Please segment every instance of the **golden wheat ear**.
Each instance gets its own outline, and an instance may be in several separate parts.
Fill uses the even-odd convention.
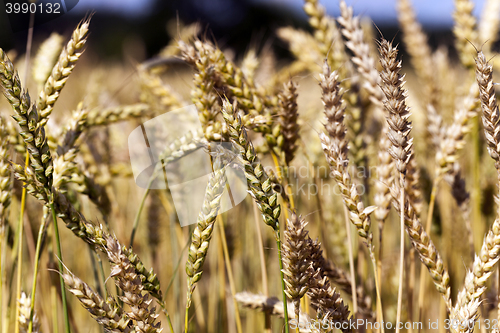
[[[47,122],[49,117],[53,110],[53,106],[59,97],[61,91],[66,83],[69,76],[72,72],[76,64],[83,52],[83,49],[86,42],[86,38],[89,30],[90,18],[88,18],[81,22],[73,32],[70,40],[62,51],[57,62],[54,66],[50,75],[45,83],[43,90],[40,93],[37,103],[40,121],[39,127],[43,127]]]

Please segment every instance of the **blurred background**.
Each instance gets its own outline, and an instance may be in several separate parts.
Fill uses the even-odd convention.
[[[37,26],[35,38],[42,39],[54,31],[67,35],[86,14],[95,13],[92,23],[89,47],[101,57],[121,58],[129,56],[139,61],[152,56],[168,43],[169,37],[168,30],[175,32],[176,17],[184,23],[199,22],[206,37],[215,38],[221,46],[244,52],[248,47],[249,40],[258,47],[272,41],[279,55],[287,57],[286,46],[275,40],[273,33],[277,27],[289,25],[309,30],[301,0],[79,0],[75,7],[67,13],[47,23]],[[431,44],[450,44],[453,6],[453,0],[417,0],[414,4],[419,20],[430,35]],[[357,0],[346,2],[354,7],[355,14],[361,14],[372,20],[390,38],[398,33],[395,4],[395,0]],[[7,49],[15,48],[22,53],[25,46],[27,31],[12,32],[8,18],[5,12],[5,4],[11,0],[1,0],[0,5],[0,47]],[[331,15],[338,16],[338,1],[321,1]],[[475,12],[479,16],[485,0],[476,0]]]

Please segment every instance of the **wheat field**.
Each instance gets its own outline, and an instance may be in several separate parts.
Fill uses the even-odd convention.
[[[394,42],[394,36],[383,35],[369,19],[354,15],[352,7],[340,0],[340,16],[331,18],[318,0],[305,0],[302,7],[309,20],[307,30],[287,25],[274,30],[275,42],[286,44],[292,58],[281,59],[271,48],[249,42],[245,55],[223,47],[197,24],[185,25],[177,19],[171,41],[153,58],[136,62],[116,61],[96,64],[92,49],[92,14],[82,19],[69,37],[55,33],[40,41],[35,26],[32,52],[0,49],[0,84],[4,97],[0,102],[0,332],[127,332],[131,333],[264,332],[499,332],[500,314],[500,198],[500,114],[495,87],[500,79],[497,36],[500,24],[500,0],[486,0],[480,17],[473,16],[474,1],[454,0],[453,47],[432,45],[409,0],[396,0],[401,45]],[[187,187],[189,178],[204,176],[200,193]],[[145,134],[150,134],[142,147],[132,134]],[[151,151],[158,152],[149,163],[146,158]]]

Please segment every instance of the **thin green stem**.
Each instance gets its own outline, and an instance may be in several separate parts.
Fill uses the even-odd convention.
[[[289,322],[287,304],[287,299],[285,291],[285,286],[283,269],[282,252],[281,247],[280,232],[279,230],[275,230],[275,235],[278,251],[279,260],[280,272],[281,284],[283,299],[284,312],[285,326],[285,333],[289,333]]]
[[[60,240],[58,228],[58,224],[54,205],[51,201],[50,205],[54,226],[54,230],[57,249],[57,255],[59,258],[58,262],[59,270],[62,273],[64,269],[62,261],[63,260]],[[69,333],[71,332],[68,312],[66,295],[65,290],[65,286],[62,274],[60,274],[61,297],[62,299],[63,312],[65,328],[65,333]]]
[[[42,221],[40,225],[37,240],[35,255],[35,264],[33,276],[32,290],[31,295],[30,314],[30,318],[29,322],[28,333],[31,333],[33,329],[33,322],[35,302],[37,279],[39,269],[40,255],[43,236],[46,224],[47,217],[44,210]]]

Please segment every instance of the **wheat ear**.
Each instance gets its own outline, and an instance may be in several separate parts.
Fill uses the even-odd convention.
[[[309,288],[307,294],[311,300],[311,306],[316,310],[318,319],[344,323],[349,322],[350,313],[347,306],[344,303],[340,295],[330,284],[328,278],[322,275],[321,270],[317,270],[309,280],[308,285]],[[350,325],[342,325],[342,332],[351,332]]]
[[[350,220],[356,227],[359,235],[366,240],[371,248],[371,242],[372,236],[370,232],[370,228],[371,222],[369,216],[377,207],[372,206],[365,208],[360,200],[359,194],[355,186],[352,182],[348,169],[348,147],[346,137],[346,128],[343,121],[344,117],[345,109],[342,102],[342,91],[339,84],[337,72],[331,72],[330,68],[325,62],[323,74],[320,75],[320,85],[322,89],[322,98],[325,110],[326,119],[325,128],[328,134],[320,133],[320,138],[325,155],[331,169],[333,176],[340,188],[344,202],[350,212]]]
[[[307,223],[302,217],[292,213],[291,217],[287,221],[287,226],[284,231],[283,258],[286,289],[286,293],[294,305],[295,311],[295,318],[299,321],[300,305],[300,301],[307,291],[307,281],[311,278],[312,273],[308,259],[309,250],[307,244],[308,232],[305,228]]]
[[[491,47],[498,39],[498,35],[500,23],[500,18],[498,14],[500,11],[500,2],[496,0],[487,0],[484,5],[480,20],[478,29],[479,39],[481,41],[488,42],[484,45],[485,51],[490,51]]]
[[[97,108],[90,110],[87,117],[86,126],[89,127],[108,125],[118,122],[140,117],[152,115],[153,113],[151,108],[148,104],[139,103],[137,104],[128,105],[122,106],[112,107],[103,109],[101,108]]]
[[[30,157],[30,163],[36,174],[37,180],[45,185],[50,189],[52,180],[52,160],[49,148],[47,142],[44,128],[40,124],[39,114],[35,105],[31,103],[30,95],[22,89],[21,83],[18,75],[14,68],[12,63],[2,49],[0,49],[0,79],[4,94],[11,105],[15,114],[13,117],[21,128],[20,133],[27,147]]]
[[[486,139],[488,146],[488,152],[495,162],[495,167],[500,175],[500,128],[499,124],[500,116],[498,104],[496,98],[493,79],[493,68],[487,61],[484,54],[481,50],[477,55],[476,64],[476,80],[479,87],[479,93],[482,111],[482,120]]]
[[[288,82],[284,84],[284,88],[279,96],[280,108],[281,106],[280,115],[280,123],[282,130],[283,140],[282,149],[284,153],[286,165],[288,165],[294,158],[297,147],[297,140],[299,140],[298,112],[297,99],[298,96],[297,91],[297,86],[291,79]]]
[[[456,305],[451,313],[453,317],[469,324],[470,323],[469,327],[473,327],[478,315],[477,311],[480,298],[486,290],[486,284],[493,273],[496,264],[500,258],[500,221],[497,217],[487,234],[483,242],[480,253],[475,258],[472,270],[468,271],[466,275],[464,288],[458,293]]]
[[[19,305],[19,315],[17,319],[16,319],[19,323],[19,328],[21,333],[27,333],[29,330],[29,326],[31,314],[31,309],[30,305],[32,299],[23,292],[22,291],[21,297],[18,301]],[[33,323],[31,332],[36,333],[40,332],[40,324],[38,318],[35,312],[32,319]]]
[[[438,177],[448,172],[452,169],[454,163],[458,160],[459,154],[465,145],[465,137],[471,130],[471,120],[478,114],[477,110],[478,96],[479,92],[477,84],[474,82],[471,86],[468,93],[464,99],[460,104],[460,107],[455,110],[452,125],[445,127],[441,127],[441,139],[439,142],[436,157],[437,168],[436,173]]]
[[[40,114],[40,126],[43,127],[47,122],[49,117],[52,112],[54,103],[56,102],[59,96],[60,92],[63,88],[69,76],[72,72],[76,64],[83,52],[83,48],[85,44],[87,34],[89,30],[90,18],[80,23],[77,28],[73,31],[72,36],[70,40],[62,51],[57,62],[53,68],[51,74],[45,83],[44,87],[39,96],[37,104]]]
[[[52,33],[41,45],[34,59],[33,64],[33,79],[41,89],[45,83],[47,79],[51,73],[53,67],[57,60],[63,44],[63,40],[62,36],[56,33]]]
[[[281,283],[285,313],[285,332],[288,333],[289,329],[288,324],[288,316],[283,267],[280,233],[279,218],[281,211],[281,207],[277,202],[278,197],[273,188],[273,184],[256,155],[252,142],[248,138],[247,132],[235,108],[225,99],[223,103],[222,115],[228,127],[228,133],[233,144],[239,151],[239,159],[244,167],[249,191],[262,214],[264,223],[273,229],[275,238],[277,244],[279,261],[281,276]]]
[[[387,122],[389,126],[387,135],[392,144],[389,150],[389,152],[394,160],[396,168],[399,172],[401,194],[400,195],[401,209],[400,218],[401,216],[400,255],[400,273],[398,299],[397,316],[396,321],[400,323],[402,304],[402,296],[404,261],[404,242],[405,218],[404,213],[405,191],[405,178],[412,153],[412,140],[409,135],[411,128],[411,123],[408,119],[410,115],[409,110],[405,103],[406,93],[403,89],[404,81],[404,76],[399,74],[401,67],[401,61],[397,61],[397,48],[395,48],[387,40],[382,39],[379,49],[382,68],[381,77],[381,87],[386,99],[384,102],[385,107],[388,113]],[[395,333],[399,332],[398,326]]]
[[[397,0],[398,20],[403,32],[402,38],[407,50],[410,55],[410,61],[415,70],[416,73],[424,86],[423,90],[426,97],[426,104],[436,104],[436,89],[435,89],[432,53],[428,43],[428,38],[419,22],[418,22],[410,0]]]
[[[437,290],[442,294],[448,309],[452,309],[450,295],[451,291],[449,283],[450,278],[448,273],[444,266],[444,262],[430,237],[424,229],[416,212],[407,197],[404,206],[404,215],[405,227],[413,246],[418,253],[421,261],[427,268],[432,278]],[[392,202],[394,207],[397,211],[401,211],[400,198],[401,189],[396,181],[391,188],[391,194],[393,198]]]
[[[474,44],[476,44],[478,36],[476,29],[476,19],[473,13],[474,5],[473,1],[467,0],[455,0],[455,10],[453,14],[454,21],[453,32],[455,36],[455,46],[458,52],[462,64],[468,68],[473,68],[474,64],[473,60],[475,55]]]

